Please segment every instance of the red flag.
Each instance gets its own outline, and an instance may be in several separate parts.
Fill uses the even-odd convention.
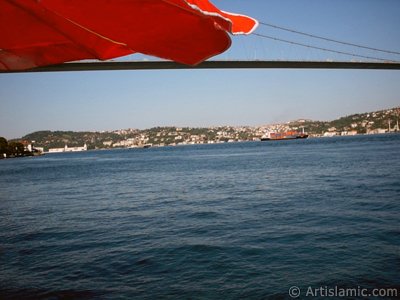
[[[85,59],[97,59],[104,60],[135,53],[141,53],[175,61],[186,64],[194,65],[223,52],[230,47],[231,41],[228,33],[239,34],[249,34],[257,25],[257,21],[251,18],[221,11],[207,0],[39,0],[2,0],[0,4],[0,70],[16,70]]]

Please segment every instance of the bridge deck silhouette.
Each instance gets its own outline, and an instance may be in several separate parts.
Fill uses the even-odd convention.
[[[100,62],[82,62],[66,63],[42,67],[38,67],[33,69],[17,71],[4,71],[0,73],[40,72],[55,72],[78,71],[106,71],[129,70],[171,70],[190,69],[194,70],[199,69],[345,69],[376,70],[400,70],[400,62],[362,62],[340,61],[278,61],[260,60],[250,61],[240,60],[236,61],[232,60],[228,61],[223,60],[209,60],[194,66],[189,66],[170,61],[122,61]]]

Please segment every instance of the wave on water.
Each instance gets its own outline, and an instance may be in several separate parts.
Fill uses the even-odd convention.
[[[324,139],[313,139],[285,142],[260,142],[149,149],[101,151],[48,155],[36,158],[0,161],[0,299],[220,299],[289,299],[289,287],[296,286],[302,290],[328,286],[378,288],[396,288],[400,292],[400,214],[400,161],[398,157],[400,135],[383,135]]]

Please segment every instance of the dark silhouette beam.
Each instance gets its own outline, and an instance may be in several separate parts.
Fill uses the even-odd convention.
[[[33,69],[18,71],[0,71],[0,73],[40,72],[55,72],[78,71],[109,71],[132,70],[176,70],[185,69],[189,70],[204,69],[349,69],[372,70],[400,70],[400,62],[340,62],[318,61],[206,61],[194,67],[185,65],[170,61],[115,61],[113,62],[85,62],[67,63],[56,65],[35,68]]]

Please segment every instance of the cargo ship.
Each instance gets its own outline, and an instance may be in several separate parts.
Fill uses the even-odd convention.
[[[288,131],[286,132],[282,132],[274,133],[276,132],[271,132],[266,135],[262,137],[261,136],[261,141],[266,141],[283,140],[302,139],[308,138],[308,134],[304,133],[300,133],[296,131]]]

